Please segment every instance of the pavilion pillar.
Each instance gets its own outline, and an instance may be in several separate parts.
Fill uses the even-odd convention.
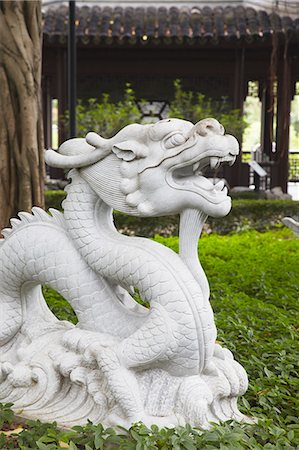
[[[67,129],[60,119],[65,113],[68,107],[67,94],[67,52],[65,48],[62,47],[58,49],[56,62],[57,62],[56,76],[56,80],[57,84],[56,88],[58,104],[58,145],[65,141],[68,137]],[[65,176],[63,169],[55,168],[50,167],[50,174],[51,178],[58,179],[63,179]]]
[[[243,105],[247,90],[247,84],[245,80],[244,74],[245,56],[245,48],[235,50],[235,62],[234,81],[233,104],[233,108],[240,110],[240,113],[243,114]],[[247,165],[242,164],[242,157],[241,151],[237,158],[235,163],[232,168],[225,168],[224,175],[228,182],[231,187],[242,185],[247,186],[249,179],[249,173]],[[240,144],[240,149],[242,145],[242,135],[236,136]]]
[[[274,107],[274,102],[273,81],[270,77],[262,83],[260,95],[260,99],[262,103],[261,126],[261,142],[262,150],[263,154],[267,156],[270,161],[273,156],[272,148],[273,138],[273,129]]]
[[[73,138],[76,137],[76,111],[77,89],[77,66],[76,43],[76,13],[75,0],[69,0],[69,9],[68,32],[68,100],[69,122],[69,138]]]
[[[268,175],[265,181],[264,189],[268,189],[271,187],[271,183],[272,173],[275,168],[276,162],[272,160],[274,156],[273,149],[273,143],[274,139],[273,135],[274,103],[275,94],[274,93],[274,77],[270,75],[266,79],[260,80],[259,85],[259,98],[261,102],[261,131],[260,140],[262,155],[262,162],[260,162],[263,168],[267,171]]]
[[[277,83],[277,114],[276,137],[276,151],[274,154],[274,159],[276,163],[272,170],[271,187],[280,186],[283,192],[287,192],[289,165],[289,138],[290,116],[292,93],[292,89],[290,89],[291,83],[291,66],[288,54],[288,48],[286,43],[284,51],[282,64],[279,65]]]
[[[58,109],[58,114],[60,119],[64,115],[68,108],[68,103],[67,68],[67,50],[62,47],[58,49],[57,62],[57,80],[58,84],[57,87]],[[59,127],[58,131],[59,145],[67,139],[68,135],[67,130],[64,124],[59,119]]]

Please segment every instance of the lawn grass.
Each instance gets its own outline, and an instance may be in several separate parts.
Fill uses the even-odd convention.
[[[0,436],[0,449],[12,448],[52,450],[61,448],[59,442],[66,441],[71,449],[109,448],[102,446],[110,444],[112,448],[145,450],[168,449],[182,450],[211,449],[299,449],[298,404],[298,399],[295,393],[298,386],[298,342],[299,242],[288,229],[283,228],[275,231],[263,233],[252,231],[227,236],[204,235],[199,243],[200,259],[210,282],[212,304],[218,331],[218,340],[233,352],[235,357],[245,368],[249,377],[249,388],[244,398],[239,400],[240,410],[259,419],[255,426],[230,422],[216,426],[209,431],[192,430],[189,426],[172,430],[159,430],[155,427],[150,430],[140,424],[134,425],[127,435],[121,430],[115,431],[90,424],[85,428],[79,427],[76,432],[62,433],[53,426],[31,422],[28,430],[23,431],[14,439]],[[70,307],[54,292],[46,288],[45,294],[50,306],[59,318],[72,320],[76,317]],[[156,240],[178,251],[178,237],[165,238],[157,236]],[[9,408],[2,407],[2,415],[8,414]],[[16,445],[21,447],[9,447],[9,442]]]

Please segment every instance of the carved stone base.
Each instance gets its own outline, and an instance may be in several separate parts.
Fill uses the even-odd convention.
[[[159,368],[142,370],[125,369],[117,362],[119,369],[114,381],[113,350],[108,345],[107,336],[78,329],[66,322],[57,322],[53,324],[41,323],[28,333],[28,324],[24,324],[23,330],[7,347],[2,355],[1,369],[0,402],[13,402],[15,412],[23,417],[45,421],[56,421],[62,428],[86,423],[88,419],[95,423],[102,423],[107,426],[122,425],[128,427],[135,421],[143,421],[146,425],[172,426],[190,424],[197,427],[208,428],[210,422],[224,421],[230,419],[241,421],[248,419],[240,413],[237,406],[237,397],[245,393],[247,386],[247,376],[245,370],[234,360],[232,353],[216,344],[214,356],[208,370],[200,375],[186,377],[176,377]],[[122,377],[121,370],[124,376],[130,376],[142,401],[143,413],[134,415],[134,403],[135,399],[131,399],[131,415],[128,411],[129,406],[127,398],[117,398],[117,377]],[[110,339],[110,344],[115,345],[115,341]],[[100,344],[105,341],[105,346]]]

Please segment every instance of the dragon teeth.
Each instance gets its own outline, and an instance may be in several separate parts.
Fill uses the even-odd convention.
[[[233,165],[236,159],[236,156],[226,156],[221,158],[217,157],[211,157],[210,160],[210,165],[211,169],[215,169],[214,170],[219,168],[220,164],[226,162],[231,166]]]
[[[231,160],[229,162],[229,166],[232,166],[236,160],[236,156],[233,156]]]
[[[196,172],[199,167],[200,163],[201,162],[197,162],[193,164],[193,171]]]
[[[211,169],[215,169],[219,167],[220,163],[219,159],[217,158],[219,157],[211,157],[210,160],[210,165]]]

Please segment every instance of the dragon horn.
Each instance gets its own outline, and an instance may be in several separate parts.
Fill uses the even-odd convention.
[[[111,150],[111,144],[108,139],[101,138],[100,136],[95,133],[88,133],[86,140],[82,138],[77,138],[71,139],[63,143],[59,148],[57,152],[50,149],[45,151],[45,160],[48,165],[53,167],[57,167],[65,169],[77,168],[84,167],[97,162],[109,154]]]
[[[111,147],[111,139],[106,139],[94,132],[89,132],[86,136],[86,142],[92,146],[98,148],[107,148],[107,146]]]
[[[95,163],[102,159],[110,153],[110,151],[104,152],[100,150],[96,150],[92,153],[87,155],[83,155],[83,154],[71,156],[62,155],[57,152],[53,150],[46,150],[45,155],[45,159],[46,163],[50,166],[55,167],[66,169],[77,168],[84,167]]]
[[[224,128],[216,119],[212,118],[207,118],[202,120],[201,120],[194,125],[188,133],[186,137],[189,138],[194,134],[197,133],[201,136],[205,136],[209,134],[224,135]]]

